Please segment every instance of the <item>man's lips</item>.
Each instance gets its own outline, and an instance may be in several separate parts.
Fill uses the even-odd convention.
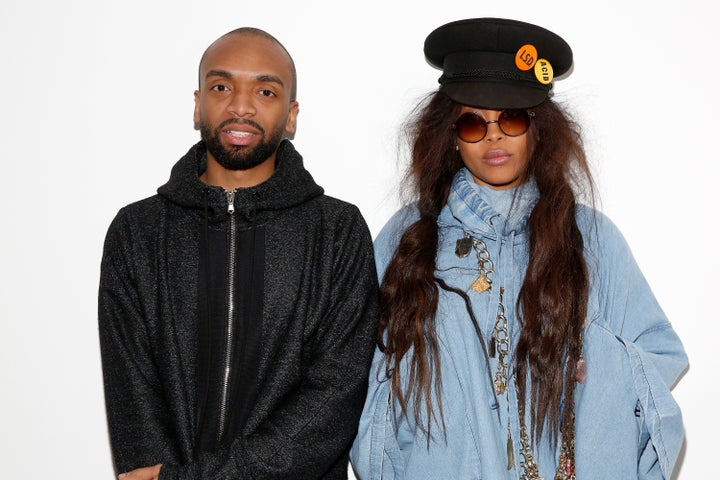
[[[245,146],[250,144],[255,138],[259,134],[251,132],[242,130],[229,130],[223,130],[223,135],[227,142],[233,145],[240,146]]]
[[[253,126],[245,123],[232,122],[221,127],[222,134],[226,141],[232,145],[239,146],[244,146],[248,145],[256,139],[261,133],[261,131]]]

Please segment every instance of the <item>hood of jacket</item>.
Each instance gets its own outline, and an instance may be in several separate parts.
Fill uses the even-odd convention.
[[[257,186],[236,189],[234,203],[235,213],[250,221],[260,220],[265,216],[275,211],[284,210],[301,204],[324,193],[323,188],[316,184],[310,173],[304,168],[303,159],[289,140],[283,140],[277,150],[275,171],[269,179]],[[228,206],[228,198],[225,191],[222,187],[208,185],[202,182],[199,177],[207,168],[206,147],[202,141],[194,145],[173,167],[168,182],[157,189],[158,194],[178,206],[191,209],[204,210],[209,221],[214,222],[227,218]]]

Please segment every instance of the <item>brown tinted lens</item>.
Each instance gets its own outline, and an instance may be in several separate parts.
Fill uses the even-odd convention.
[[[455,125],[456,134],[463,141],[471,143],[477,142],[483,139],[487,132],[487,124],[485,120],[478,115],[471,112],[466,112],[457,119]]]
[[[509,136],[518,136],[523,134],[528,130],[530,123],[530,115],[524,110],[503,110],[498,119],[499,126],[504,133]]]

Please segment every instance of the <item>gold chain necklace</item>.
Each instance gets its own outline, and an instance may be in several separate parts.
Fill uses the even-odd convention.
[[[561,448],[558,461],[558,466],[553,480],[576,480],[575,472],[574,451],[574,422],[575,418],[572,406],[570,409],[569,419],[572,423],[569,428],[568,439],[564,433],[561,434]],[[522,412],[519,413],[520,429],[520,457],[521,455],[520,468],[522,469],[521,480],[545,480],[545,477],[540,476],[537,464],[533,456]]]
[[[507,388],[508,376],[508,366],[506,359],[509,352],[509,336],[503,301],[504,287],[500,287],[498,309],[489,347],[489,354],[492,359],[499,353],[496,373],[494,383],[495,391],[499,394],[504,394]]]
[[[485,243],[482,239],[476,239],[466,232],[464,236],[456,242],[455,254],[460,258],[466,258],[470,253],[472,248],[475,250],[477,258],[478,278],[472,283],[472,289],[479,293],[486,291],[491,289],[494,271],[494,265],[489,252]]]
[[[496,394],[506,393],[509,415],[509,396],[507,389],[509,379],[507,357],[509,353],[509,333],[503,298],[505,289],[500,287],[497,316],[488,348],[488,355],[493,358],[498,355],[497,370],[492,384]],[[494,266],[485,242],[481,239],[476,239],[466,232],[464,236],[457,240],[455,254],[460,258],[466,258],[473,248],[477,253],[478,275],[471,288],[479,293],[491,289]],[[561,432],[561,448],[554,480],[576,480],[574,450],[574,405],[568,405],[567,418],[571,423],[566,432]],[[520,434],[521,480],[545,480],[539,473],[538,465],[533,455],[524,420],[524,414],[518,401],[518,414]],[[508,414],[507,467],[508,471],[514,467],[514,445],[512,439]],[[578,365],[577,380],[583,383],[585,378],[585,365],[581,354]]]

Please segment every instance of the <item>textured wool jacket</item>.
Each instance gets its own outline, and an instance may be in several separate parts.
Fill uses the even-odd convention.
[[[436,275],[452,287],[467,292],[487,351],[482,346],[461,296],[440,288],[436,322],[440,359],[443,431],[437,411],[430,441],[413,419],[414,398],[407,398],[409,417],[398,418],[399,404],[392,405],[382,352],[377,351],[371,372],[368,397],[350,458],[360,479],[459,479],[517,480],[523,477],[521,438],[516,390],[512,380],[503,394],[495,394],[494,384],[500,355],[486,355],[499,312],[503,312],[507,322],[509,376],[513,374],[514,354],[521,329],[516,303],[529,261],[527,220],[539,196],[533,181],[515,189],[495,190],[475,184],[469,171],[463,169],[455,176],[447,203],[438,217],[439,234]],[[576,478],[583,480],[614,479],[670,479],[683,441],[683,418],[670,390],[689,364],[683,346],[649,287],[620,232],[604,214],[579,205],[576,217],[583,239],[590,278],[590,288],[583,342],[587,377],[575,387],[575,442]],[[420,216],[413,204],[397,213],[380,232],[374,244],[379,275],[383,274],[405,229]],[[456,252],[456,242],[467,235],[484,242],[493,265],[492,288],[480,293],[470,287],[478,277],[478,258],[474,252],[460,259]],[[542,441],[532,447],[541,478],[554,479],[561,447],[551,448],[546,427]],[[401,364],[407,382],[408,354]],[[500,288],[504,288],[503,310],[500,306]],[[528,407],[524,424],[531,426]]]
[[[304,168],[302,159],[288,140],[279,145],[275,175],[261,185],[232,192],[203,184],[198,178],[207,162],[202,142],[194,146],[173,168],[169,182],[158,189],[158,194],[121,209],[109,227],[104,247],[99,294],[99,323],[108,423],[113,455],[118,473],[162,462],[160,479],[347,478],[347,452],[355,435],[367,385],[367,374],[373,352],[377,312],[377,283],[370,233],[357,207],[325,195]],[[218,342],[206,343],[208,315],[217,315],[218,277],[229,281],[220,298],[232,292],[238,306],[235,318],[229,388],[230,411],[217,414],[217,389],[198,371],[212,364]],[[228,435],[212,450],[199,449],[199,430],[203,420],[225,418]],[[230,257],[235,270],[215,272],[218,238],[233,238],[237,248],[228,255],[220,253],[221,262]]]

